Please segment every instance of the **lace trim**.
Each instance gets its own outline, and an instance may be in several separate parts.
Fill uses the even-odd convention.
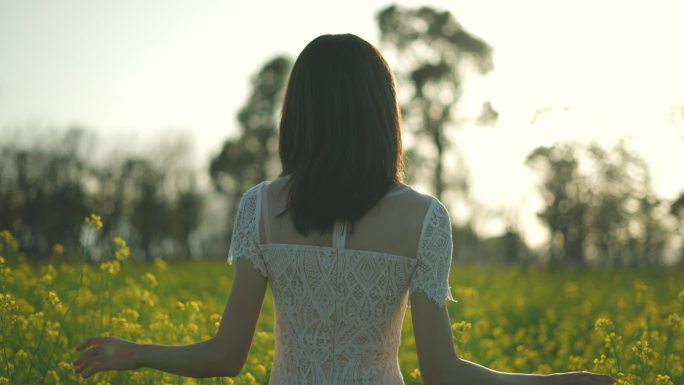
[[[246,191],[240,200],[238,210],[234,224],[232,237],[229,250],[227,262],[232,265],[234,261],[244,258],[248,259],[252,264],[254,268],[260,272],[263,276],[268,277],[268,271],[259,246],[259,222],[261,203],[261,190],[265,184],[263,182]]]
[[[410,295],[414,295],[417,293],[421,293],[434,303],[441,308],[445,307],[449,302],[458,303],[458,301],[452,297],[451,286],[448,286],[447,295],[442,299],[440,296],[439,298],[435,297],[424,289],[420,288],[413,289]],[[411,308],[410,300],[407,308]]]
[[[433,197],[424,221],[417,256],[418,262],[411,280],[410,289],[410,294],[421,292],[440,307],[446,306],[448,300],[452,302],[458,302],[453,298],[448,281],[452,258],[453,245],[450,218],[448,212],[441,202]]]

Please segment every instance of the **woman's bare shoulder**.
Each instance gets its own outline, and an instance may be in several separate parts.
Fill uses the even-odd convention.
[[[269,190],[274,190],[281,191],[285,186],[290,176],[286,175],[282,176],[282,175],[277,177],[270,181],[266,181]]]
[[[401,203],[408,203],[413,206],[422,207],[427,209],[428,207],[435,198],[429,194],[420,191],[409,185],[407,191],[403,194],[404,202]]]

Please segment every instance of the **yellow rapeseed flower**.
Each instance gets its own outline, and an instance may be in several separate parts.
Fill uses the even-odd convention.
[[[57,294],[53,291],[49,291],[48,294],[48,302],[49,302],[53,305],[57,305],[61,302]]]
[[[100,264],[100,269],[107,272],[112,275],[116,275],[120,270],[120,262],[117,260],[111,260],[113,261],[102,262],[104,263]]]
[[[116,237],[114,240],[115,246],[115,258],[120,261],[123,261],[127,259],[130,255],[130,251],[125,240],[124,239],[120,237]]]
[[[648,362],[650,357],[653,355],[653,350],[650,346],[649,342],[645,340],[638,340],[631,348],[633,352],[645,362]]]
[[[201,302],[197,301],[189,301],[187,304],[190,308],[196,312],[200,312],[200,308]]]
[[[15,357],[17,361],[19,361],[28,360],[29,356],[29,354],[25,351],[22,349],[21,349],[15,353]]]
[[[59,256],[63,255],[65,250],[64,245],[61,244],[61,243],[57,243],[53,245],[52,249],[52,253],[57,256]]]
[[[146,306],[151,307],[155,306],[157,300],[155,296],[153,294],[146,290],[142,290],[139,295],[138,298],[141,304],[145,305]]]
[[[65,361],[60,361],[58,364],[58,368],[61,370],[65,371],[69,371],[73,370],[73,368],[71,364]]]
[[[414,380],[421,376],[421,372],[420,372],[419,368],[415,368],[414,370],[410,372],[410,375]]]
[[[187,333],[191,334],[195,334],[199,331],[199,327],[194,323],[189,323],[185,325],[185,330],[186,328]]]
[[[85,223],[94,226],[100,232],[103,227],[103,223],[101,217],[95,214],[91,214],[90,216],[85,218]]]
[[[247,384],[252,385],[256,385],[258,384],[256,379],[251,373],[247,372],[244,376],[244,380],[245,379]]]
[[[51,369],[47,371],[46,376],[46,381],[47,383],[56,384],[60,384],[60,377],[56,370],[52,369]]]
[[[586,361],[587,360],[582,357],[574,355],[570,355],[568,359],[568,368],[571,370],[576,370],[580,371],[587,366],[586,365]]]
[[[256,366],[255,371],[258,375],[263,376],[267,375],[266,374],[266,368],[264,365],[260,364]]]
[[[40,281],[45,284],[49,285],[52,284],[54,279],[57,274],[57,270],[51,265],[47,265],[46,269],[45,267],[45,272],[43,276],[41,276]]]
[[[4,244],[7,244],[9,246],[11,250],[15,252],[19,250],[19,244],[18,242],[11,232],[7,230],[4,230],[0,231],[0,239],[4,240]],[[0,251],[5,251],[3,245],[0,241]]]
[[[656,380],[655,385],[673,385],[673,383],[669,376],[667,375],[658,374],[656,377]]]
[[[160,270],[162,271],[166,270],[167,266],[167,264],[163,259],[159,258],[155,258],[154,261],[155,266]]]
[[[129,320],[133,321],[137,321],[140,317],[140,315],[138,311],[134,309],[130,308],[124,308],[121,312],[124,317]]]
[[[684,317],[680,316],[679,314],[674,313],[670,314],[669,314],[666,321],[666,325],[671,326],[674,331],[680,332],[684,331]]]
[[[141,280],[147,284],[152,288],[158,287],[158,283],[156,278],[152,273],[148,272],[142,276]]]
[[[464,321],[459,321],[461,322],[453,323],[452,326],[452,330],[454,331],[463,332],[467,330],[471,329],[472,325],[471,323]]]
[[[61,323],[59,322],[46,321],[46,333],[48,336],[53,338],[58,336],[61,325]]]
[[[132,383],[142,383],[147,379],[148,379],[145,372],[139,371],[134,371],[130,373],[131,384]]]
[[[606,318],[600,318],[596,320],[595,324],[595,328],[596,330],[606,332],[612,329],[614,325],[613,324],[611,320]]]
[[[13,294],[11,293],[0,293],[0,309],[2,309],[9,313],[13,311],[17,311],[19,307],[18,306]]]
[[[128,323],[126,319],[121,317],[112,317],[111,320],[112,326],[116,327],[114,328],[124,329],[124,330],[128,327]]]

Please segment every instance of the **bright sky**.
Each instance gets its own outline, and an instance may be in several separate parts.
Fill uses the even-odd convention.
[[[79,124],[94,128],[106,138],[136,136],[143,142],[171,129],[187,129],[195,143],[197,166],[205,169],[210,156],[218,151],[224,138],[236,134],[236,114],[248,95],[250,77],[276,53],[295,57],[308,42],[320,34],[350,32],[378,44],[375,13],[390,3],[376,0],[355,0],[331,2],[295,0],[275,2],[218,0],[186,1],[0,0],[0,127],[34,124],[53,126]],[[524,164],[525,157],[533,148],[567,138],[586,142],[594,138],[606,146],[628,136],[632,147],[650,162],[656,193],[669,200],[684,189],[684,119],[680,106],[684,105],[684,53],[682,46],[684,4],[678,1],[613,1],[454,0],[425,2],[401,1],[402,6],[430,5],[451,11],[467,30],[493,45],[495,69],[487,78],[467,78],[464,106],[476,106],[489,99],[501,115],[495,127],[464,126],[455,139],[466,154],[473,180],[474,197],[492,209],[516,210],[532,245],[544,240],[533,215],[539,202],[535,188],[537,179]],[[491,233],[500,230],[501,223],[483,223],[483,229]],[[541,108],[546,112],[532,119]]]

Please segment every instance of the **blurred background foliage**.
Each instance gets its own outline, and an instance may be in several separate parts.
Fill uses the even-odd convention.
[[[537,173],[544,206],[536,214],[550,235],[547,245],[532,250],[524,241],[515,219],[505,213],[500,214],[507,226],[502,235],[484,238],[474,230],[480,205],[469,190],[469,175],[465,157],[451,137],[464,120],[457,114],[463,79],[471,70],[483,75],[493,70],[492,48],[484,41],[465,30],[450,13],[429,7],[409,8],[390,6],[376,13],[382,51],[397,58],[401,65],[393,69],[403,90],[400,101],[403,115],[408,184],[429,186],[431,193],[449,205],[458,202],[474,213],[464,224],[454,223],[454,261],[484,264],[542,264],[554,268],[582,268],[587,266],[634,267],[684,261],[684,191],[673,201],[662,200],[653,193],[648,164],[623,141],[608,149],[593,143],[561,142],[537,148],[527,156],[526,164]],[[197,186],[198,173],[190,166],[188,140],[182,137],[158,141],[159,145],[140,155],[121,149],[96,161],[93,155],[103,153],[90,130],[78,126],[43,134],[31,127],[18,127],[14,134],[0,137],[0,227],[15,234],[28,257],[37,260],[49,257],[57,247],[75,251],[85,241],[83,218],[94,212],[103,218],[103,250],[92,255],[95,260],[111,254],[106,247],[115,236],[126,237],[135,258],[150,261],[158,256],[168,259],[225,258],[237,205],[242,194],[253,185],[279,175],[277,120],[284,89],[294,59],[277,55],[254,72],[251,94],[238,114],[239,134],[225,140],[219,153],[212,155],[208,171],[213,188],[205,192]],[[488,126],[497,122],[497,107],[486,101],[474,123]]]

